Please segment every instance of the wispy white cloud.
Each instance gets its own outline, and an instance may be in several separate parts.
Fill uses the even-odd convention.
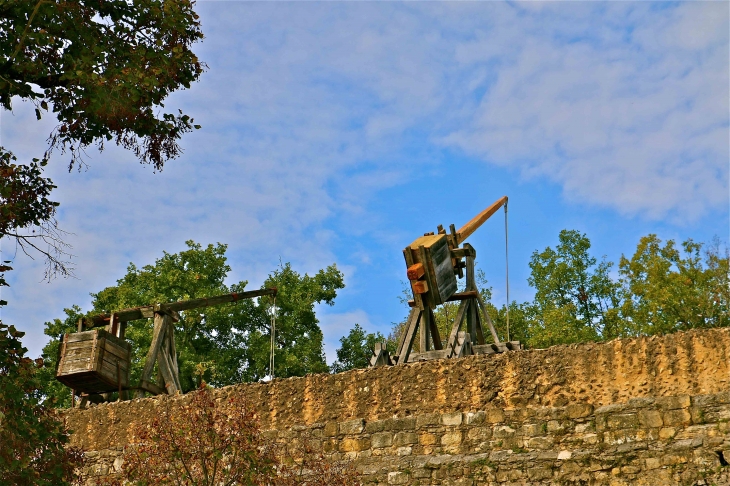
[[[13,275],[11,318],[38,326],[65,307],[121,277],[128,262],[150,263],[164,251],[180,251],[185,239],[229,243],[234,280],[246,280],[257,287],[280,260],[293,262],[298,271],[311,273],[335,261],[352,272],[347,286],[366,292],[372,283],[360,280],[360,269],[372,265],[377,244],[394,239],[394,232],[381,229],[370,205],[385,188],[418,183],[427,171],[449,159],[449,151],[462,151],[484,163],[510,168],[526,177],[548,178],[561,186],[567,200],[648,218],[692,222],[714,210],[725,210],[728,192],[728,3],[499,3],[485,2],[411,3],[309,3],[205,2],[198,4],[207,38],[198,51],[211,68],[191,90],[174,95],[165,105],[172,110],[180,106],[204,127],[184,139],[185,155],[158,174],[136,164],[132,156],[117,149],[93,153],[88,172],[66,174],[62,157],[49,167],[61,204],[60,223],[69,231],[79,263],[79,280],[54,283],[52,294],[37,285],[40,274],[29,271]],[[14,116],[2,113],[2,143],[24,156],[38,155],[52,124],[35,122],[31,111],[18,108]],[[358,309],[324,318],[329,357],[337,339],[358,321],[365,326],[367,314]]]

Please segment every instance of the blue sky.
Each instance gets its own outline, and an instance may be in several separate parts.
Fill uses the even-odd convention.
[[[727,241],[729,233],[729,11],[727,2],[666,3],[646,2],[407,2],[202,2],[197,5],[206,39],[194,49],[210,67],[200,82],[168,99],[166,110],[182,109],[204,127],[183,139],[185,154],[158,173],[139,165],[131,154],[115,148],[89,153],[88,169],[67,174],[65,157],[58,155],[48,167],[61,205],[58,220],[72,244],[77,278],[44,283],[41,263],[17,256],[2,320],[26,331],[31,356],[41,353],[43,324],[73,304],[89,309],[90,295],[122,278],[129,262],[144,266],[167,252],[184,250],[184,240],[229,244],[230,281],[246,280],[255,289],[282,259],[299,271],[312,273],[334,262],[345,273],[346,285],[333,306],[318,310],[330,362],[340,338],[357,322],[370,331],[385,332],[406,313],[398,299],[406,273],[401,250],[420,234],[453,223],[458,227],[502,195],[509,195],[511,297],[521,301],[531,299],[528,261],[533,251],[555,244],[560,229],[577,229],[589,235],[595,255],[615,260],[633,252],[640,237],[653,232],[663,239],[708,241],[715,235]],[[21,157],[39,156],[53,120],[35,121],[31,107],[17,102],[13,112],[0,113],[0,142]],[[500,213],[469,239],[494,290],[495,304],[504,302],[504,228]],[[4,241],[3,257],[14,257],[14,250]]]

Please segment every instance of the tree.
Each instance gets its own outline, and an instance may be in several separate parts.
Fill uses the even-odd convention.
[[[372,333],[366,333],[360,325],[356,323],[354,327],[349,331],[348,335],[340,338],[341,347],[336,350],[337,360],[331,365],[330,369],[332,373],[337,373],[354,369],[369,367],[369,361],[374,349],[376,342],[388,341],[388,350],[392,353],[396,351],[394,342],[387,340],[380,332]]]
[[[175,329],[181,383],[184,391],[195,390],[202,379],[217,386],[261,379],[268,374],[272,301],[268,296],[255,300],[244,300],[233,304],[183,311]],[[165,253],[153,264],[140,268],[130,263],[126,275],[113,286],[93,294],[93,309],[85,315],[93,315],[160,302],[170,302],[244,291],[248,282],[242,281],[229,286],[224,282],[230,269],[225,256],[227,246],[222,244],[203,246],[188,240],[188,249],[176,254]],[[333,304],[337,290],[344,287],[342,273],[333,265],[312,276],[297,274],[287,262],[272,272],[262,287],[277,287],[276,308],[277,345],[275,374],[278,378],[328,371],[323,352],[323,339],[314,310],[315,303]],[[133,348],[131,381],[138,380],[152,337],[152,320],[140,320],[130,323],[126,335]],[[54,369],[60,337],[65,333],[75,331],[78,318],[82,316],[80,308],[73,306],[65,310],[66,318],[46,323],[45,333],[53,338],[44,349],[44,358],[48,361],[49,369]],[[58,397],[60,403],[70,404],[69,390],[56,382],[48,370],[45,377],[49,393]]]
[[[0,106],[11,111],[13,96],[32,102],[36,107],[36,116],[40,119],[43,112],[52,111],[60,123],[49,138],[50,146],[43,159],[55,148],[71,153],[70,167],[79,162],[84,149],[93,144],[102,149],[106,141],[114,140],[117,144],[133,151],[142,162],[153,164],[159,171],[167,160],[180,154],[178,139],[193,128],[193,121],[188,115],[165,113],[159,118],[156,112],[170,93],[182,87],[187,88],[203,73],[204,66],[190,49],[191,45],[203,38],[198,17],[193,10],[194,2],[189,0],[142,0],[131,2],[120,0],[93,2],[82,0],[55,1],[39,0],[17,0],[0,4],[0,60]]]
[[[555,249],[548,247],[542,252],[534,252],[530,261],[531,275],[527,281],[535,289],[534,310],[530,313],[535,317],[528,342],[533,347],[544,347],[556,344],[600,340],[620,335],[617,313],[619,302],[618,285],[611,280],[609,273],[612,263],[603,258],[601,262],[589,254],[590,242],[586,235],[573,230],[562,230],[559,235],[559,243]]]
[[[257,419],[250,406],[242,396],[234,394],[218,398],[214,391],[203,384],[198,390],[178,399],[168,398],[163,401],[158,414],[148,424],[137,424],[133,429],[131,445],[125,448],[121,475],[106,479],[106,484],[116,485],[127,484],[140,485],[161,484],[208,486],[231,485],[291,485],[354,486],[359,484],[357,473],[345,464],[328,461],[306,438],[291,441],[283,446],[267,439],[260,431]]]
[[[702,256],[702,244],[689,239],[682,243],[682,250],[676,248],[674,240],[669,240],[662,246],[661,241],[654,233],[641,239],[631,260],[622,256],[619,267],[624,300],[621,308],[622,316],[626,321],[632,334],[650,335],[694,328],[721,327],[730,325],[729,301],[729,288],[728,252],[726,247],[723,254],[718,239],[706,250],[704,262]]]
[[[88,147],[95,144],[101,151],[110,140],[132,151],[139,160],[161,170],[165,162],[181,153],[178,141],[184,133],[198,127],[190,117],[179,112],[158,114],[166,97],[176,89],[187,88],[199,78],[205,67],[191,50],[191,45],[203,38],[192,0],[111,0],[100,2],[81,0],[13,0],[0,3],[0,107],[11,111],[14,98],[33,103],[37,119],[51,111],[59,123],[48,138],[49,144],[42,155],[19,165],[11,150],[0,148],[0,239],[11,238],[26,252],[30,249],[38,250],[48,263],[46,276],[65,275],[72,270],[64,258],[67,247],[63,242],[54,217],[57,204],[48,200],[49,191],[55,186],[40,173],[55,149],[70,154],[69,170],[83,162],[82,157]]]
[[[0,485],[43,485],[54,486],[75,483],[76,477],[75,470],[83,464],[83,455],[79,449],[67,447],[69,435],[62,422],[57,416],[51,401],[44,401],[36,369],[44,364],[42,360],[34,361],[24,356],[26,350],[20,340],[24,333],[17,331],[14,326],[8,326],[0,322],[0,445]],[[3,266],[0,271],[7,271],[9,267]]]
[[[35,159],[31,164],[19,165],[15,156],[0,147],[0,240],[7,237],[14,239],[22,251],[32,257],[33,250],[43,255],[47,263],[46,278],[50,279],[57,275],[66,276],[72,271],[68,262],[64,260],[67,246],[62,240],[62,232],[58,227],[54,217],[58,203],[50,200],[49,196],[54,186],[51,180],[42,176],[42,168],[47,162]]]

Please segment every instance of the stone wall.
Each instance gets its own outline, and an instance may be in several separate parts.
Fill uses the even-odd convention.
[[[284,442],[306,433],[334,459],[352,459],[367,482],[379,484],[698,484],[730,484],[730,373],[728,361],[730,330],[722,329],[582,345],[411,364],[401,367],[360,370],[334,375],[316,375],[219,389],[220,395],[243,394],[257,407],[258,416],[271,439]],[[120,465],[120,456],[133,421],[147,421],[164,398],[156,398],[95,406],[83,411],[69,411],[66,421],[75,432],[71,442],[93,452],[91,475],[102,475]]]

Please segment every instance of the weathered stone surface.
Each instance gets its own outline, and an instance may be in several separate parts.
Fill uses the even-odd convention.
[[[730,396],[727,390],[730,373],[730,330],[715,330],[636,339],[425,363],[331,375],[319,375],[217,389],[222,397],[242,394],[250,399],[262,424],[264,439],[287,444],[305,435],[332,460],[351,460],[366,484],[445,485],[589,484],[636,485],[730,484],[730,468],[721,467],[730,460]],[[65,413],[73,433],[71,444],[86,447],[90,464],[84,469],[89,486],[102,475],[117,473],[123,465],[122,450],[133,422],[148,421],[167,399],[171,406],[186,397],[158,398],[100,405]],[[648,389],[657,396],[642,394]]]

